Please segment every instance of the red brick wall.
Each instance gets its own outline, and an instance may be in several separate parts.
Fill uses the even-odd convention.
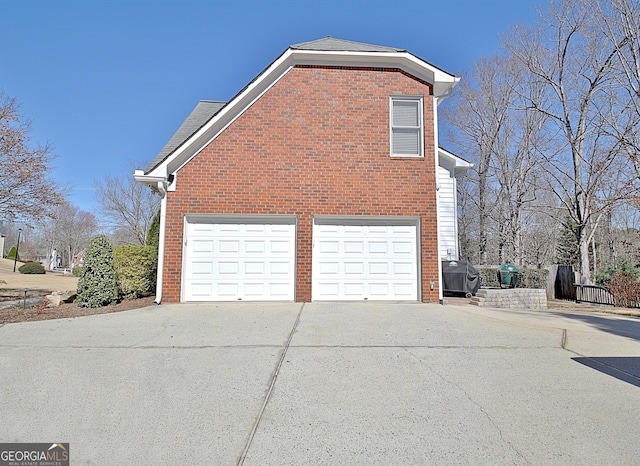
[[[428,302],[438,301],[438,261],[436,207],[436,171],[434,153],[432,87],[400,71],[371,68],[317,67],[294,67],[221,134],[178,172],[176,192],[168,192],[163,300],[169,302],[180,301],[184,215],[197,213],[222,214],[294,214],[298,216],[296,301],[311,301],[312,215],[417,216],[421,218],[421,254],[422,300]],[[424,95],[425,158],[391,158],[389,138],[389,99],[391,95]],[[435,283],[435,290],[430,290],[430,282]]]

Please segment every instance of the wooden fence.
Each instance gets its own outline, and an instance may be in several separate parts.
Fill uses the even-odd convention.
[[[575,274],[572,266],[558,265],[554,283],[555,295],[554,293],[556,299],[576,300]]]

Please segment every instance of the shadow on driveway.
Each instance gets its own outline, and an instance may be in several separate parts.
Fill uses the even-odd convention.
[[[640,388],[640,357],[577,357],[572,359],[579,363]]]
[[[571,313],[565,312],[550,312],[550,314],[565,318],[578,320],[590,325],[599,330],[620,336],[640,341],[640,319],[632,317],[627,317],[623,318],[610,316]]]

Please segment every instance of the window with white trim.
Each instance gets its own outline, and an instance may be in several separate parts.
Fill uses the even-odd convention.
[[[391,156],[410,157],[423,157],[423,126],[422,97],[401,96],[395,97],[390,97],[390,128]]]

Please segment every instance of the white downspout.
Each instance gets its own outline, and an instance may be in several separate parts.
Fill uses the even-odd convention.
[[[438,289],[439,303],[444,305],[443,284],[442,263],[440,255],[441,253],[440,216],[439,193],[436,188],[436,219],[437,251],[438,279]],[[438,114],[437,110],[439,103],[439,97],[434,96],[433,107],[434,137],[434,145],[435,167],[436,187],[438,183],[439,163],[439,145],[438,122]]]
[[[156,297],[154,302],[159,305],[162,299],[163,279],[164,257],[166,222],[167,194],[166,181],[161,181],[157,183],[158,190],[162,196],[161,204],[159,232],[158,255],[157,280],[156,287]]]

